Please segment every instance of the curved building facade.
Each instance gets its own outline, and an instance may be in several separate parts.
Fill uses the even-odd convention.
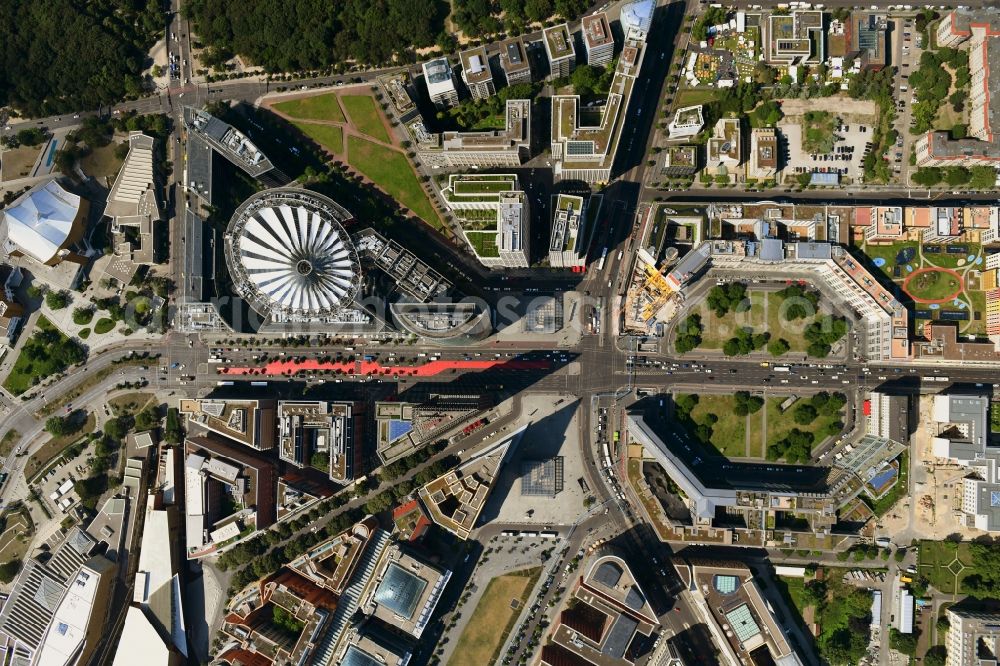
[[[329,198],[310,191],[288,188],[280,188],[262,191],[248,199],[234,213],[224,236],[226,262],[233,280],[234,292],[248,301],[253,309],[275,322],[320,322],[332,319],[352,305],[360,287],[361,270],[357,252],[342,225],[353,218],[349,212]]]

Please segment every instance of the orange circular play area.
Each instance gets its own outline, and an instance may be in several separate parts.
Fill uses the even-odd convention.
[[[937,267],[929,267],[916,270],[908,275],[902,286],[903,290],[917,303],[932,304],[944,304],[954,301],[964,290],[964,280],[958,272],[952,269]],[[954,290],[946,296],[939,296],[935,298],[920,295],[921,290],[933,288],[934,284],[928,285],[924,284],[930,275],[935,273],[944,275],[954,280],[955,284]],[[911,287],[914,280],[918,281]]]

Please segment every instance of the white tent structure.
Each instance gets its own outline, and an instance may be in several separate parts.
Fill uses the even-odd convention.
[[[56,180],[52,179],[29,190],[2,212],[3,218],[0,224],[5,238],[5,249],[7,253],[19,251],[43,264],[53,264],[63,250],[81,213],[82,201],[80,197],[65,190]]]

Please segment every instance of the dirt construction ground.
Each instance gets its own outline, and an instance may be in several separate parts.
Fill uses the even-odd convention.
[[[909,530],[911,538],[939,540],[954,534],[961,534],[963,539],[968,540],[987,533],[965,526],[966,516],[961,511],[962,479],[968,474],[965,469],[953,463],[942,463],[933,456],[931,440],[937,433],[937,424],[933,422],[931,415],[934,396],[922,395],[919,399],[917,432],[912,436],[911,449],[912,509],[905,499],[884,516],[882,522],[889,534],[898,534]]]

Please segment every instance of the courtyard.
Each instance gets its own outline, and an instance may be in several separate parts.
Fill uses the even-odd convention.
[[[892,243],[876,244],[861,242],[858,247],[869,259],[872,265],[903,294],[912,302],[912,312],[918,329],[926,321],[951,321],[957,323],[960,334],[981,336],[986,334],[985,312],[986,308],[986,292],[980,288],[979,276],[984,262],[982,245],[970,242],[924,243],[913,240],[902,240]]]

